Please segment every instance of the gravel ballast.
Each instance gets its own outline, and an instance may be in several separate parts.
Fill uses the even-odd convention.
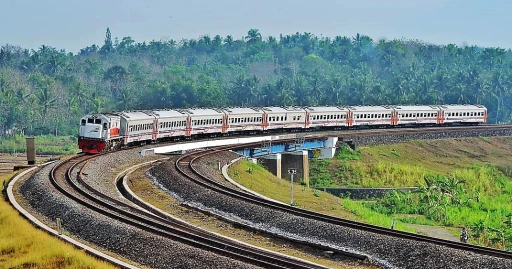
[[[49,226],[55,226],[53,221],[58,217],[62,219],[63,230],[78,239],[91,243],[103,249],[114,253],[140,264],[154,268],[258,268],[258,267],[196,248],[135,228],[92,211],[74,202],[56,191],[49,181],[48,176],[53,164],[42,169],[24,182],[19,189],[20,194],[25,198],[25,202],[46,219]]]

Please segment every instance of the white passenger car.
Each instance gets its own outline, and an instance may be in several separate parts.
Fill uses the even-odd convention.
[[[307,116],[308,120],[306,124],[308,128],[333,127],[341,127],[348,126],[349,122],[349,118],[350,112],[348,108],[344,107],[306,107]]]
[[[121,134],[124,134],[124,144],[127,144],[135,142],[139,142],[156,140],[157,136],[157,130],[156,126],[157,122],[156,117],[152,111],[131,111],[129,112],[121,112],[119,113],[121,120]]]
[[[188,114],[181,111],[173,110],[157,110],[152,112],[158,120],[157,128],[158,126],[157,133],[157,139],[163,139],[171,137],[177,138],[181,137],[186,136],[186,129],[187,124]]]
[[[393,125],[392,122],[394,111],[393,107],[389,106],[352,106],[347,108],[350,110],[351,121],[348,126],[378,125]]]
[[[440,107],[433,105],[429,106],[421,105],[417,105],[415,106],[396,106],[395,108],[397,120],[397,125],[410,124],[437,124],[442,123],[442,111]]]
[[[223,125],[225,114],[221,109],[199,108],[194,109],[190,109],[180,110],[189,115],[190,119],[190,135],[213,134],[211,135],[219,134],[223,132]]]
[[[487,120],[487,110],[484,106],[480,105],[444,105],[440,107],[444,113],[444,123],[451,124],[455,123],[468,124],[472,124],[485,123]]]
[[[264,126],[263,123],[263,118],[265,114],[262,108],[246,107],[248,108],[240,107],[233,107],[231,108],[225,108],[223,109],[226,114],[228,132],[247,132],[262,131]]]
[[[285,129],[283,128],[292,129],[301,129],[306,128],[306,112],[303,108],[297,107],[264,107],[263,109],[265,112],[265,116],[263,120],[264,128],[265,130],[280,129]]]

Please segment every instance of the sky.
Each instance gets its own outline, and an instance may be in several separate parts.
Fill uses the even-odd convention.
[[[309,32],[320,37],[347,36],[351,37],[358,33],[367,35],[376,41],[380,39],[413,39],[441,45],[449,44],[512,48],[512,35],[509,34],[512,23],[512,1],[500,0],[318,0],[188,0],[184,1],[168,0],[93,0],[82,1],[71,0],[0,0],[0,45],[10,44],[37,50],[42,44],[75,53],[88,46],[95,44],[100,46],[104,43],[106,28],[110,28],[113,38],[130,36],[137,42],[174,39],[178,41],[208,35],[233,36],[236,40],[246,35],[249,29],[258,29],[263,37]]]

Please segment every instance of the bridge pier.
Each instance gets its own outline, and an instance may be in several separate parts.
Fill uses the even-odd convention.
[[[261,156],[262,160],[261,164],[274,175],[279,178],[282,178],[282,158],[281,153],[277,153],[275,154],[268,155],[264,156]]]
[[[288,180],[291,178],[288,174],[288,168],[297,168],[297,173],[294,178],[298,183],[302,179],[306,184],[309,188],[309,167],[308,150],[300,150],[302,151],[290,152],[283,154],[282,159],[282,166],[281,175],[284,175],[284,178]]]

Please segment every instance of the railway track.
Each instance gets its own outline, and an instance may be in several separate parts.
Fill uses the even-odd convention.
[[[325,268],[325,267],[281,255],[245,245],[226,238],[220,237],[175,220],[152,214],[135,206],[114,199],[87,185],[82,178],[88,161],[96,156],[79,155],[60,163],[53,168],[50,174],[51,183],[62,193],[85,207],[117,220],[152,233],[202,249],[251,264],[267,268]]]
[[[278,255],[274,257],[268,253],[258,254],[252,249],[227,242],[223,239],[193,228],[185,224],[168,219],[164,216],[156,216],[132,205],[113,199],[90,187],[83,180],[88,159],[101,155],[90,156],[78,155],[76,157],[62,162],[51,171],[51,182],[58,190],[78,203],[88,208],[117,220],[160,236],[174,240],[202,249],[214,252],[224,256],[267,268],[321,268],[323,267],[295,260],[290,261]],[[431,243],[490,256],[511,259],[512,255],[508,252],[463,244],[383,228],[331,217],[268,201],[220,184],[204,176],[195,169],[194,164],[198,159],[206,155],[223,150],[227,150],[236,147],[227,147],[218,149],[192,153],[185,155],[175,163],[176,169],[187,176],[193,181],[207,188],[223,194],[255,204],[303,217],[328,223],[387,235],[395,237]],[[347,131],[339,133],[339,137],[345,136],[376,135],[391,133],[434,132],[439,128],[410,129],[399,128],[379,130],[373,129],[361,131]],[[474,127],[445,127],[441,131],[458,130],[473,130],[489,128],[500,129],[510,129],[511,126],[478,126]],[[322,132],[308,132],[309,137],[321,137]],[[262,145],[255,142],[255,146]],[[294,141],[294,138],[287,141]]]
[[[249,193],[231,188],[212,180],[198,172],[194,164],[198,159],[207,155],[223,150],[227,150],[237,148],[235,147],[227,147],[220,149],[189,153],[181,157],[174,163],[176,170],[194,182],[204,187],[215,191],[219,193],[257,205],[307,218],[332,224],[347,227],[409,240],[421,241],[465,251],[501,258],[512,259],[512,252],[472,245],[409,233],[357,222],[338,218],[309,211],[268,200],[262,198]]]

